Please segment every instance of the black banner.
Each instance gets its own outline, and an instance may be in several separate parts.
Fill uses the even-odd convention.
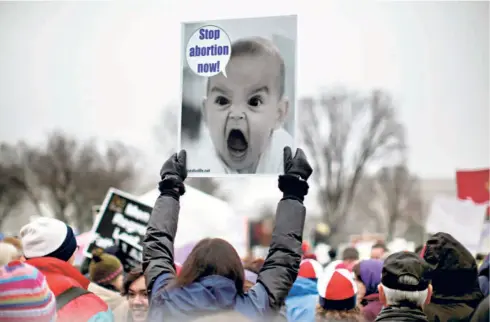
[[[130,195],[113,189],[110,189],[100,209],[99,221],[94,224],[95,240],[89,244],[85,251],[85,256],[91,258],[91,252],[96,246],[105,249],[117,245],[119,249],[125,257],[125,271],[128,271],[141,263],[142,257],[142,240],[146,232],[146,228],[153,208],[138,201],[136,197]]]

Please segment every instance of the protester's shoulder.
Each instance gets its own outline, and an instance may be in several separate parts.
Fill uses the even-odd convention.
[[[437,321],[438,318],[440,322],[441,321],[447,321],[450,317],[461,320],[468,320],[474,311],[474,309],[468,305],[464,303],[438,304],[434,303],[430,303],[424,306],[424,312],[430,321]]]
[[[318,299],[318,295],[306,295],[304,296],[300,296],[290,297],[286,299],[286,310],[289,321],[312,321],[315,314],[316,306]]]
[[[82,316],[85,321],[91,320],[93,318],[98,316],[99,318],[106,317],[108,315],[112,316],[112,313],[109,308],[107,304],[99,297],[93,293],[89,292],[78,297],[67,303],[59,312],[59,314],[65,317],[74,317],[82,319]],[[97,319],[93,321],[110,321],[106,320]]]
[[[268,312],[269,302],[268,294],[264,286],[259,282],[258,282],[243,295],[237,296],[236,305],[237,311],[247,313],[252,313],[256,315],[260,316]]]
[[[55,295],[56,296],[62,293],[72,287],[76,287],[83,288],[81,284],[79,283],[74,279],[70,277],[55,273],[51,273],[45,274],[45,275],[47,283],[52,291]]]
[[[315,313],[315,308],[310,306],[311,307],[307,307],[299,305],[294,305],[296,306],[291,306],[287,307],[286,312],[288,321],[314,321]]]

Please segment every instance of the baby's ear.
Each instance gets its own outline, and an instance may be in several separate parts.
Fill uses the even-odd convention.
[[[283,97],[279,102],[277,108],[277,118],[275,126],[274,130],[275,129],[276,130],[283,126],[287,117],[289,109],[289,101],[287,97]]]
[[[207,98],[206,96],[203,96],[201,103],[201,110],[202,118],[205,124],[206,123],[207,123],[206,117],[206,113],[205,109]]]

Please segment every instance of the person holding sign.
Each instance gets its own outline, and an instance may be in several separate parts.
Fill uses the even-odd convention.
[[[276,222],[268,255],[254,285],[248,291],[244,291],[244,268],[234,247],[224,240],[216,238],[207,238],[200,241],[183,264],[180,274],[176,277],[174,265],[173,242],[176,236],[179,213],[179,197],[185,193],[184,182],[187,176],[186,151],[182,150],[166,161],[161,169],[160,194],[155,204],[143,243],[143,263],[148,291],[150,291],[150,321],[185,321],[199,316],[210,315],[223,311],[234,310],[249,318],[268,320],[280,309],[297,276],[302,253],[301,249],[306,210],[302,202],[309,191],[307,180],[313,172],[303,151],[299,148],[293,158],[290,147],[286,147],[283,152],[284,174],[279,176],[279,188],[283,193],[283,198],[279,201],[276,214]]]

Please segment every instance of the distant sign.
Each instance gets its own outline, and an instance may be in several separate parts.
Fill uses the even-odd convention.
[[[142,240],[146,232],[146,228],[152,211],[152,207],[142,203],[136,197],[124,192],[111,188],[108,192],[102,205],[100,208],[100,212],[92,229],[95,237],[92,242],[88,244],[84,251],[85,256],[92,258],[91,252],[96,246],[104,249],[118,244],[130,266],[134,267],[140,264],[142,260]]]
[[[444,232],[450,234],[468,249],[472,253],[475,255],[480,247],[481,237],[481,232],[484,231],[484,225],[487,208],[487,204],[476,204],[470,200],[461,200],[444,196],[438,196],[433,199],[430,211],[425,226],[426,230],[429,234],[440,232]]]

